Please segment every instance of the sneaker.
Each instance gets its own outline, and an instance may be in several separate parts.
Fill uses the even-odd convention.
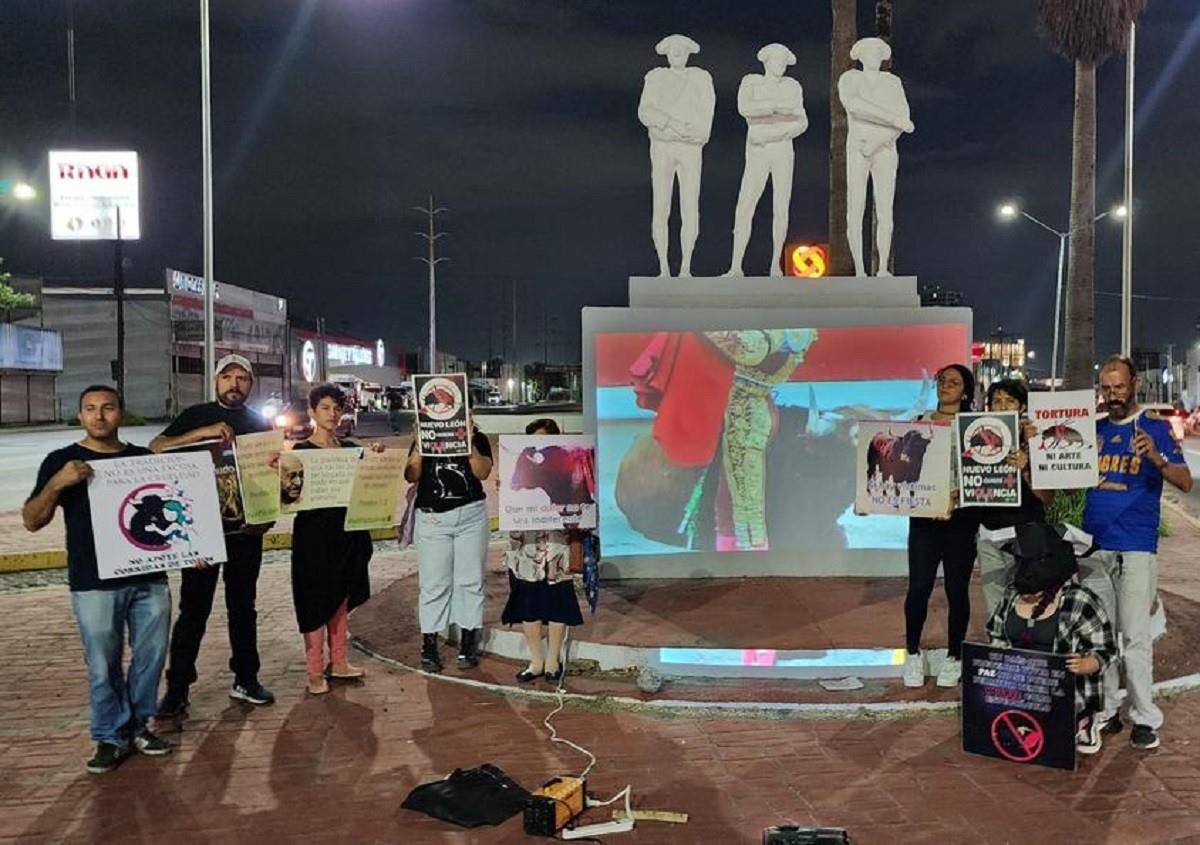
[[[1119,734],[1124,729],[1124,724],[1118,712],[1107,719],[1102,721],[1100,727],[1101,734],[1110,736]]]
[[[1159,747],[1160,743],[1160,739],[1156,730],[1146,725],[1135,724],[1132,729],[1130,740],[1132,747],[1141,750],[1149,750]]]
[[[1076,749],[1079,754],[1090,755],[1098,753],[1102,746],[1101,726],[1098,719],[1094,718],[1089,721],[1087,726],[1079,730],[1076,735]]]
[[[132,753],[129,746],[102,741],[97,744],[95,754],[86,764],[87,771],[91,773],[100,774],[108,772],[116,768]]]
[[[903,669],[903,681],[905,686],[911,688],[918,688],[923,686],[926,680],[925,669],[925,663],[923,654],[919,652],[916,654],[908,654],[905,661]]]
[[[168,688],[166,693],[159,703],[156,716],[159,719],[175,719],[187,715],[189,704],[186,688],[181,690]]]
[[[229,693],[230,698],[246,701],[257,706],[269,705],[275,703],[275,697],[273,693],[261,685],[258,681],[254,680],[246,683],[235,682]]]
[[[147,728],[143,728],[134,738],[133,744],[137,751],[148,756],[161,756],[170,753],[173,749],[172,743],[156,735]]]
[[[951,657],[947,655],[938,674],[936,683],[938,687],[948,688],[957,686],[961,679],[962,669],[962,664],[960,659]]]

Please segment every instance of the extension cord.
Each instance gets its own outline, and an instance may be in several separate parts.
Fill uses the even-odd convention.
[[[618,821],[611,821],[573,828],[565,828],[559,832],[563,840],[577,839],[602,835],[632,831],[634,827],[634,819],[625,819]]]

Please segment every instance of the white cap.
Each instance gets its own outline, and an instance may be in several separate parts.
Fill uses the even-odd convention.
[[[254,375],[252,366],[249,360],[242,355],[234,354],[227,354],[219,359],[216,363],[214,370],[214,377],[221,374],[224,370],[230,366],[236,365],[244,369],[253,379]]]

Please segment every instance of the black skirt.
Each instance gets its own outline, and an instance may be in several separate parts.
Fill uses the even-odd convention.
[[[534,582],[519,579],[509,570],[510,595],[502,614],[502,623],[507,625],[520,624],[525,622],[558,623],[573,626],[582,624],[583,620],[574,588],[573,579],[551,584],[546,580]]]
[[[292,564],[292,589],[299,631],[303,633],[318,630],[328,622],[344,600],[350,611],[365,602],[370,596],[368,565],[374,548],[368,531],[344,531],[345,508],[328,508],[301,512],[296,515],[293,525]]]

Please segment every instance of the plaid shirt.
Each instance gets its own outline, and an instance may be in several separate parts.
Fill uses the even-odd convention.
[[[1098,596],[1086,586],[1069,581],[1063,588],[1052,653],[1096,657],[1101,665],[1101,671],[1090,675],[1075,675],[1077,712],[1104,713],[1103,672],[1117,656],[1118,650],[1114,630]],[[1019,596],[1011,584],[988,623],[987,630],[993,644],[1013,647],[1007,636],[1005,624]]]

